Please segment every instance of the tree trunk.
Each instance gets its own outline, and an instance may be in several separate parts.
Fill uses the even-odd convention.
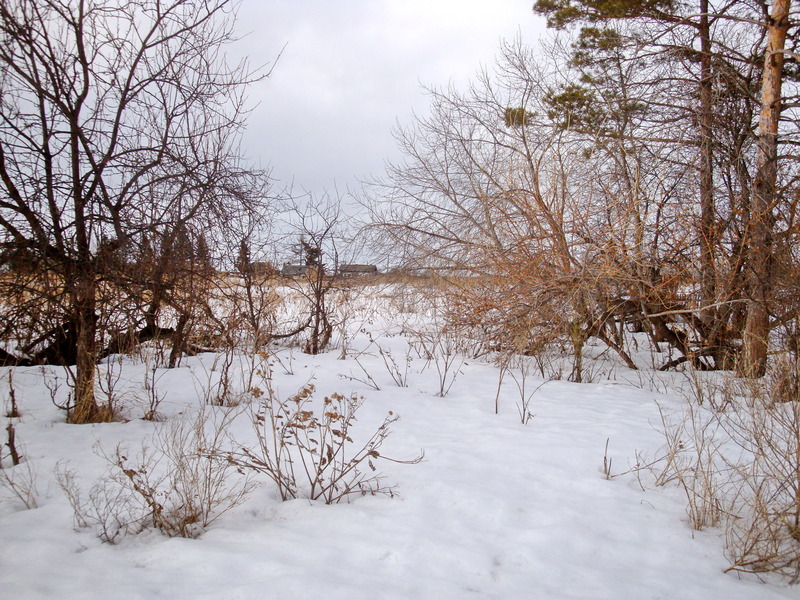
[[[768,303],[771,290],[770,272],[772,259],[773,213],[777,175],[777,144],[778,126],[781,109],[781,88],[784,57],[783,53],[789,22],[790,0],[774,0],[769,26],[761,93],[761,108],[756,141],[756,167],[749,224],[749,239],[750,255],[747,267],[748,288],[749,292],[746,320],[743,337],[742,355],[739,362],[739,374],[748,377],[762,377],[766,369],[768,341],[770,331]]]
[[[81,270],[72,298],[76,331],[76,372],[74,394],[74,407],[69,417],[70,422],[79,424],[108,421],[111,417],[110,410],[107,406],[103,408],[98,406],[95,396],[95,376],[97,356],[96,336],[97,332],[96,303],[96,282],[92,270]]]
[[[729,353],[729,345],[725,335],[725,328],[722,320],[725,313],[720,307],[710,308],[718,303],[720,293],[716,261],[720,234],[720,226],[717,218],[714,191],[714,101],[712,59],[712,46],[709,9],[709,0],[700,0],[700,18],[698,28],[700,40],[700,83],[699,96],[700,104],[698,120],[700,138],[699,142],[700,218],[699,233],[701,258],[700,262],[701,276],[701,304],[704,308],[699,312],[700,330],[703,337],[703,345],[714,361],[715,368],[723,368]]]
[[[701,210],[699,231],[701,254],[700,266],[701,270],[701,304],[707,307],[716,303],[716,279],[715,256],[716,237],[713,179],[713,98],[711,56],[711,47],[708,0],[701,0],[699,32],[701,48],[700,61],[701,70],[699,95],[700,99],[699,116],[699,179],[700,210]],[[712,331],[716,310],[707,308],[701,311],[701,319],[706,329]]]

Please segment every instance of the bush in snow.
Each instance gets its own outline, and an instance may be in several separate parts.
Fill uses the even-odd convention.
[[[7,435],[5,443],[0,443],[0,499],[7,497],[13,501],[19,502],[27,509],[38,508],[37,474],[34,465],[21,454],[21,445],[16,440],[16,432],[12,423],[8,423],[5,430]],[[7,448],[7,453],[3,452]]]
[[[691,525],[697,529],[722,523],[725,528],[726,548],[731,564],[728,570],[755,572],[777,572],[797,580],[800,576],[800,391],[800,364],[779,360],[773,366],[769,376],[761,380],[729,380],[723,385],[694,380],[694,395],[682,417],[672,420],[664,419],[667,442],[666,464],[659,482],[676,481],[686,490]]]
[[[224,513],[241,503],[254,487],[247,476],[242,477],[231,463],[221,459],[227,428],[235,414],[231,411],[213,412],[204,409],[193,422],[177,421],[158,428],[152,439],[143,443],[141,450],[134,456],[119,445],[111,452],[98,451],[108,463],[107,473],[90,488],[87,501],[82,499],[73,471],[63,467],[57,473],[57,477],[73,508],[76,525],[80,527],[95,526],[102,541],[114,543],[122,536],[154,528],[171,537],[195,538]]]
[[[309,383],[288,399],[279,400],[269,385],[265,391],[255,387],[252,392],[258,401],[251,414],[257,442],[255,447],[241,446],[227,457],[230,463],[265,475],[276,484],[282,501],[302,497],[333,504],[357,495],[393,494],[394,487],[385,485],[374,463],[381,459],[410,464],[421,462],[423,455],[408,461],[401,461],[383,456],[378,450],[390,433],[390,426],[400,418],[390,413],[366,442],[357,445],[351,436],[351,430],[356,420],[356,414],[364,399],[360,396],[335,393],[325,397],[322,402],[321,411],[315,411],[313,405],[314,385]]]
[[[721,424],[740,453],[740,459],[730,462],[735,484],[726,534],[727,545],[732,562],[731,569],[753,571],[776,571],[796,579],[800,576],[800,399],[797,386],[800,365],[790,361],[780,362],[772,367],[770,377],[756,384],[749,382],[747,392],[735,408],[727,410],[721,418]]]

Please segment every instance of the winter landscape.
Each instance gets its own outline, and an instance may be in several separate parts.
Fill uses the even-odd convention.
[[[464,599],[800,599],[800,102],[797,5],[789,0],[560,0],[434,1],[0,0],[0,597],[4,599]],[[471,79],[463,79],[466,56],[481,56]],[[482,56],[488,30],[496,54]]]
[[[676,480],[658,485],[667,468],[663,413],[669,422],[684,414],[694,385],[689,375],[632,371],[608,358],[607,349],[593,345],[586,376],[592,383],[574,384],[556,376],[570,367],[556,358],[538,364],[532,357],[508,366],[501,383],[500,370],[488,357],[471,358],[479,346],[436,332],[429,290],[401,290],[395,284],[366,286],[348,309],[349,319],[326,352],[312,356],[287,347],[262,356],[201,354],[167,370],[155,344],[135,356],[111,356],[99,368],[123,419],[115,423],[69,426],[57,405],[66,395],[63,367],[5,368],[2,376],[6,412],[12,380],[20,417],[4,419],[14,426],[22,464],[4,470],[1,539],[3,596],[10,598],[306,598],[310,597],[355,598],[796,598],[799,590],[778,577],[724,572],[730,565],[723,526],[692,530],[685,491]],[[335,505],[308,499],[309,483],[300,476],[296,497],[282,502],[276,483],[260,472],[227,470],[208,526],[187,537],[171,537],[148,525],[152,510],[113,466],[118,448],[131,469],[143,465],[142,450],[175,443],[176,427],[188,427],[188,449],[200,451],[193,429],[201,414],[207,441],[223,422],[220,456],[242,444],[256,445],[252,424],[259,405],[251,389],[271,387],[282,401],[311,383],[316,387],[310,408],[323,411],[322,398],[334,394],[363,396],[344,451],[350,459],[391,414],[399,417],[373,461],[384,493],[356,493]],[[157,500],[169,509],[189,500],[163,482],[176,466],[163,456],[152,462]],[[99,519],[134,520],[132,532],[104,544]],[[103,515],[109,495],[115,503],[130,495],[129,514]],[[65,473],[84,508],[83,516],[75,514],[63,489]],[[217,519],[215,512],[228,507],[224,494],[241,491],[248,480],[253,488]],[[254,368],[263,372],[247,384],[245,374]],[[98,507],[90,508],[92,493],[102,496]],[[640,356],[644,364],[662,357]]]

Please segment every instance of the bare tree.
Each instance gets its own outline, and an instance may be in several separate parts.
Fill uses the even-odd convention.
[[[640,46],[621,47],[608,42],[603,56],[589,59],[555,53],[551,64],[538,59],[520,44],[505,46],[494,73],[481,73],[467,93],[433,89],[431,114],[397,135],[406,160],[391,167],[387,177],[374,187],[370,205],[377,230],[400,244],[411,261],[444,274],[459,298],[457,318],[495,333],[496,344],[527,352],[555,340],[570,346],[575,359],[572,379],[580,380],[582,347],[589,337],[601,338],[630,368],[636,366],[626,347],[625,328],[648,332],[654,343],[666,342],[679,353],[661,367],[673,367],[687,361],[700,368],[725,368],[734,349],[727,341],[742,291],[743,239],[735,227],[741,211],[730,198],[729,221],[714,227],[731,232],[717,240],[716,256],[726,258],[714,264],[718,303],[706,304],[700,255],[704,252],[693,227],[704,214],[691,199],[696,181],[696,143],[668,117],[675,107],[661,107],[669,96],[673,79],[636,60]],[[569,88],[568,79],[579,66],[584,88]],[[749,124],[735,123],[727,132],[735,140]],[[746,176],[740,182],[729,181],[731,190],[745,190]],[[735,96],[725,108],[732,113],[742,105]],[[740,163],[719,171],[735,178]],[[723,324],[701,318],[712,309]],[[724,215],[719,204],[714,210],[718,218]]]
[[[303,352],[310,354],[319,354],[329,348],[335,328],[343,321],[337,314],[337,303],[342,299],[339,294],[344,285],[341,267],[355,254],[358,246],[353,238],[343,201],[339,195],[331,196],[325,194],[322,198],[308,197],[293,200],[286,208],[284,217],[286,222],[287,240],[293,251],[293,262],[286,266],[297,270],[285,283],[303,298],[305,307],[301,323],[290,331],[292,336],[304,331],[308,335],[303,344]],[[273,337],[284,337],[289,334],[281,334]]]
[[[571,346],[576,360],[572,378],[579,379],[582,347],[588,337],[601,338],[629,366],[635,366],[625,346],[624,328],[647,332],[654,343],[665,342],[679,353],[660,366],[668,369],[689,361],[697,369],[733,368],[746,322],[756,318],[748,300],[757,289],[752,272],[759,271],[759,283],[780,278],[789,286],[760,303],[782,317],[762,320],[767,329],[758,336],[766,342],[772,322],[793,322],[791,265],[797,262],[791,243],[797,195],[790,190],[797,168],[785,166],[796,136],[782,136],[772,161],[782,160],[767,212],[751,206],[758,143],[753,134],[761,69],[758,62],[769,20],[762,18],[765,2],[724,3],[700,1],[701,12],[669,2],[542,1],[536,5],[559,26],[578,20],[586,25],[566,46],[559,40],[542,60],[520,45],[506,45],[494,73],[481,73],[469,91],[431,90],[432,111],[397,136],[405,156],[372,191],[373,220],[383,234],[399,242],[410,261],[445,273],[460,298],[460,316],[499,333],[500,341],[521,347],[559,340]],[[759,262],[759,253],[772,253],[756,236],[755,218],[774,209],[781,224],[769,232],[788,251],[779,269]]]
[[[98,354],[98,297],[103,281],[111,279],[105,257],[125,251],[143,240],[146,232],[201,219],[213,220],[255,195],[237,157],[236,139],[243,121],[243,88],[254,76],[245,64],[227,66],[220,49],[232,40],[233,1],[227,0],[139,0],[122,3],[100,0],[1,0],[0,9],[0,173],[3,194],[0,200],[0,227],[4,249],[28,254],[56,282],[40,300],[59,316],[58,329],[72,336],[76,371],[72,423],[92,422],[110,417],[94,400],[95,364]]]
[[[482,73],[470,89],[463,95],[453,90],[433,90],[430,116],[418,120],[414,127],[397,133],[407,159],[391,168],[388,178],[373,188],[372,214],[379,231],[403,245],[417,266],[437,270],[450,284],[457,297],[458,320],[479,326],[496,337],[498,347],[515,347],[519,351],[532,351],[534,345],[557,341],[569,344],[575,357],[574,380],[580,380],[582,347],[588,337],[596,334],[607,340],[629,366],[635,366],[627,352],[611,335],[612,314],[606,314],[607,298],[622,297],[635,276],[621,272],[621,262],[612,258],[622,254],[613,231],[627,210],[620,204],[608,205],[610,191],[600,184],[606,163],[590,159],[591,144],[566,133],[549,120],[544,102],[552,76],[544,71],[523,46],[506,46],[496,74]],[[526,118],[508,118],[523,113]]]

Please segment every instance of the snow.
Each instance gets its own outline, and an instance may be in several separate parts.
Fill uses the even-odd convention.
[[[212,354],[189,358],[174,370],[157,369],[157,383],[164,422],[143,421],[143,383],[149,362],[130,358],[104,366],[120,372],[116,387],[129,418],[126,422],[85,426],[66,425],[46,386],[60,369],[15,368],[12,375],[22,418],[12,419],[24,462],[8,472],[19,478],[29,466],[35,473],[38,507],[28,510],[6,492],[0,504],[0,597],[18,600],[30,598],[96,599],[401,599],[522,598],[643,600],[660,598],[747,599],[800,598],[800,589],[774,577],[728,574],[721,530],[692,531],[687,521],[684,495],[676,487],[657,487],[648,472],[622,474],[641,456],[655,457],[663,443],[658,406],[677,411],[686,401],[668,385],[630,385],[639,375],[618,368],[614,377],[587,384],[548,381],[529,375],[528,391],[537,389],[529,407],[534,416],[524,425],[518,413],[519,391],[508,378],[501,387],[498,415],[494,413],[499,370],[490,363],[466,358],[447,396],[437,397],[441,383],[434,367],[410,352],[406,336],[387,335],[389,314],[353,325],[344,361],[341,347],[314,357],[283,348],[273,366],[273,386],[283,398],[312,380],[320,398],[333,392],[366,396],[354,429],[365,440],[391,411],[400,415],[380,453],[398,459],[412,459],[424,450],[424,460],[415,466],[379,460],[377,466],[397,488],[396,496],[363,496],[335,505],[301,499],[280,502],[273,483],[265,481],[241,504],[219,518],[197,539],[169,538],[154,530],[125,537],[116,545],[102,543],[92,528],[76,528],[69,503],[53,475],[57,468],[71,468],[84,492],[106,471],[98,447],[111,452],[118,443],[135,451],[156,429],[193,416],[199,410],[204,390],[219,373]],[[411,359],[407,388],[397,387],[376,348],[391,350],[399,364]],[[242,410],[231,431],[238,440],[253,436],[247,413]],[[602,470],[607,443],[615,477],[607,479]],[[6,394],[9,368],[0,370]]]

